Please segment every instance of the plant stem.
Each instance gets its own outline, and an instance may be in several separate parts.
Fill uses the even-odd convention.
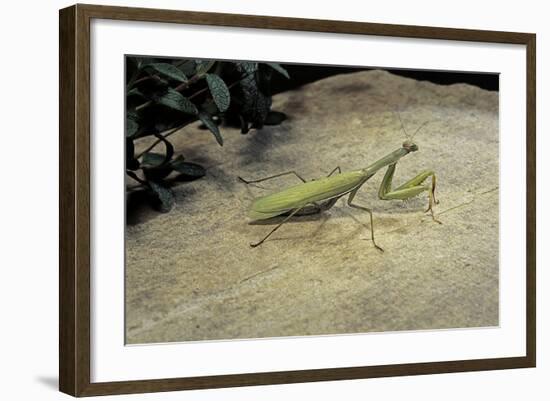
[[[185,123],[172,129],[166,134],[161,137],[164,139],[158,139],[154,142],[151,145],[134,157],[137,159],[139,158],[150,151],[165,139],[189,124],[189,122]]]
[[[133,171],[129,171],[127,170],[126,172],[129,177],[130,177],[142,185],[147,185],[147,182],[139,178]]]
[[[141,78],[140,78],[134,81],[133,84],[134,85],[136,85],[140,83],[157,77],[158,76],[146,76]]]
[[[140,105],[136,106],[135,110],[138,111],[146,107],[150,106],[153,102],[154,101],[150,100]]]

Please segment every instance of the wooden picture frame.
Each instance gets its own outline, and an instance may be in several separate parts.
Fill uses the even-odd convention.
[[[536,359],[536,321],[535,220],[536,212],[535,143],[536,100],[535,87],[535,57],[536,39],[535,34],[383,24],[242,15],[85,5],[76,5],[61,10],[59,19],[60,35],[60,204],[60,264],[59,387],[62,392],[75,396],[86,396],[259,385],[444,373],[534,367]],[[487,42],[525,45],[526,49],[527,93],[526,139],[527,143],[526,244],[526,327],[526,356],[373,366],[255,373],[110,382],[91,382],[90,375],[91,354],[90,309],[90,46],[90,21],[95,18],[102,19],[200,25],[351,34],[459,41]]]

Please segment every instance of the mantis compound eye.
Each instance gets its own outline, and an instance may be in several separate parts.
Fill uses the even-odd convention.
[[[407,151],[412,152],[416,151],[418,150],[418,146],[414,143],[410,141],[405,141],[402,145],[402,147],[406,149]]]

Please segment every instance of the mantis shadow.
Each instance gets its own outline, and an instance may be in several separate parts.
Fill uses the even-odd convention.
[[[298,216],[296,221],[290,220],[289,219],[288,223],[302,223],[308,221],[316,221],[320,220],[320,224],[310,233],[301,236],[285,237],[286,236],[270,238],[269,242],[270,241],[289,240],[294,240],[308,238],[316,238],[323,230],[327,222],[331,217],[329,213],[318,213],[314,215]],[[270,225],[275,224],[281,222],[285,216],[269,219],[262,221],[251,222],[248,224],[255,225]],[[255,223],[261,223],[259,224],[253,224]]]
[[[329,213],[321,213],[317,213],[308,215],[294,216],[284,224],[290,224],[308,222],[314,221],[323,220],[323,224],[331,217]],[[263,220],[257,220],[249,221],[248,224],[251,225],[266,226],[278,224],[285,220],[288,216],[282,215]]]

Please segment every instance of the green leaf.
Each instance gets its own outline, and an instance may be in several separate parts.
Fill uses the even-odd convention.
[[[248,62],[244,61],[242,62],[237,62],[236,64],[237,68],[241,73],[250,74],[254,73],[258,68],[258,63],[252,62]]]
[[[230,102],[230,93],[228,88],[223,79],[218,76],[214,74],[207,74],[206,79],[208,86],[214,100],[214,101],[220,112],[225,112],[229,108]]]
[[[198,111],[197,107],[187,98],[180,93],[171,88],[170,87],[164,95],[155,97],[156,102],[171,108],[177,110],[193,115],[197,115]]]
[[[145,154],[144,154],[141,161],[141,167],[144,168],[155,168],[160,166],[164,163],[165,159],[165,155],[158,153],[150,152]]]
[[[152,70],[161,74],[171,79],[176,80],[182,82],[187,82],[187,78],[185,74],[178,68],[172,64],[164,63],[152,63],[144,66],[144,69]]]
[[[143,173],[146,179],[149,181],[159,182],[169,175],[173,170],[170,164],[168,164],[158,168],[143,168]]]
[[[141,69],[145,66],[154,62],[152,58],[144,57],[136,57],[135,60],[138,68]]]
[[[153,181],[148,181],[149,185],[155,197],[154,201],[154,205],[156,209],[163,213],[169,212],[173,207],[175,203],[175,198],[174,194],[172,190],[158,183]]]
[[[139,129],[139,124],[132,118],[128,116],[127,115],[126,122],[126,137],[132,137]]]
[[[181,61],[183,60],[177,60],[176,64],[180,70],[181,69],[183,73],[189,76],[193,75],[195,71],[196,66],[194,60],[187,60]]]
[[[127,117],[132,119],[136,121],[138,120],[139,116],[137,112],[133,109],[128,109],[127,112]]]
[[[197,164],[183,161],[183,157],[177,159],[171,163],[172,169],[182,174],[190,177],[197,178],[203,177],[206,173],[205,169],[201,166]]]
[[[212,99],[208,99],[204,101],[204,102],[201,106],[201,110],[213,116],[215,116],[219,111],[218,107]]]
[[[242,127],[241,132],[246,133],[248,130],[248,123],[251,122],[253,127],[258,128],[262,127],[270,109],[272,101],[270,96],[262,91],[258,81],[258,64],[250,62],[238,62],[236,65],[238,70],[242,75],[240,83],[242,94],[244,100],[241,111],[242,121],[246,122]]]
[[[184,161],[185,160],[183,155],[178,155],[177,157],[172,160],[170,164],[173,166],[178,163],[180,163]]]
[[[288,73],[285,68],[283,68],[280,64],[276,63],[265,63],[268,65],[276,71],[280,73],[280,74],[284,76],[288,79],[290,79],[290,77]]]
[[[223,139],[221,135],[218,127],[216,123],[214,122],[209,114],[204,112],[200,112],[202,113],[199,113],[199,118],[204,125],[213,133],[217,142],[218,142],[220,146],[223,146]]]
[[[216,61],[214,60],[197,60],[195,61],[196,65],[196,74],[199,75],[203,75],[209,71],[214,65]]]

